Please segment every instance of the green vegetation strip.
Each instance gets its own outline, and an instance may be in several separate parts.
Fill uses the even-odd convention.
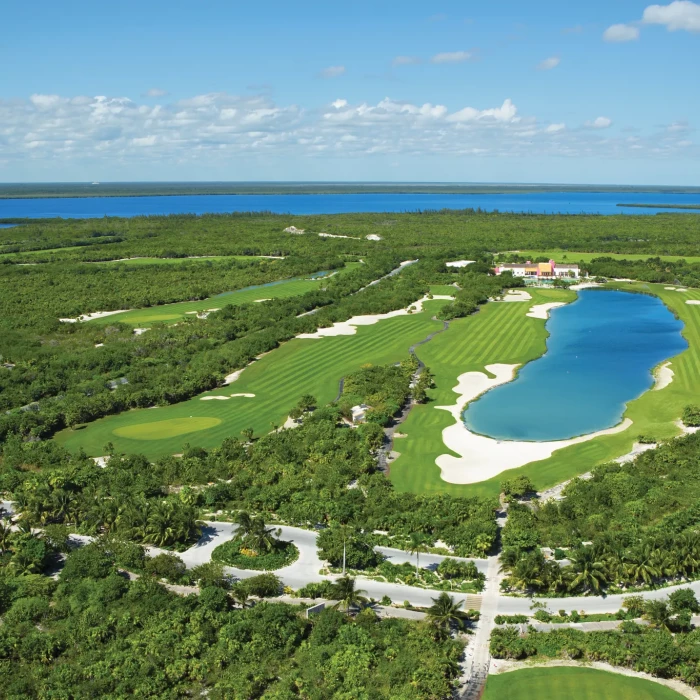
[[[437,388],[431,393],[432,403],[414,407],[401,431],[409,437],[398,440],[394,448],[402,455],[392,466],[391,479],[399,490],[419,492],[438,491],[459,495],[497,495],[503,480],[522,475],[529,477],[539,491],[591,470],[594,466],[627,454],[639,434],[651,436],[657,441],[668,440],[681,434],[676,424],[685,406],[696,401],[700,383],[700,307],[686,304],[687,299],[700,301],[700,288],[682,292],[664,289],[664,285],[628,284],[614,286],[614,288],[657,295],[685,324],[683,334],[689,343],[689,348],[672,360],[670,366],[674,374],[673,381],[661,391],[651,390],[629,403],[625,415],[634,422],[627,430],[561,449],[547,459],[505,472],[487,481],[469,485],[450,484],[442,480],[434,458],[448,451],[442,442],[441,433],[453,420],[445,411],[435,410],[435,406],[454,404],[455,394],[451,390],[457,383],[457,377],[464,372],[483,369],[485,365],[495,363],[524,363],[544,353],[546,334],[543,321],[525,317],[530,303],[489,304],[476,315],[453,322],[449,330],[418,350],[418,356],[435,372]],[[562,300],[567,292],[533,289],[531,293],[536,302]]]
[[[170,323],[179,321],[188,316],[233,304],[238,305],[264,300],[287,298],[300,295],[321,288],[325,276],[312,279],[290,279],[224,293],[201,300],[181,302],[131,310],[88,321],[94,325],[111,325],[118,322],[146,328],[157,322]],[[362,263],[348,263],[345,269],[352,270]]]
[[[592,669],[570,667],[538,668],[527,669],[489,676],[482,700],[544,700],[548,698],[565,700],[677,700],[684,697],[673,690],[655,682]]]
[[[243,429],[251,428],[259,435],[283,424],[289,412],[304,394],[312,394],[321,406],[336,399],[339,379],[358,369],[364,364],[389,364],[406,359],[409,347],[442,327],[442,323],[431,318],[446,301],[433,301],[425,303],[423,312],[380,321],[374,325],[358,327],[355,335],[308,339],[293,339],[249,366],[235,383],[204,394],[223,398],[202,401],[202,396],[171,406],[130,411],[98,420],[79,430],[64,430],[55,437],[70,450],[84,449],[91,456],[105,455],[105,445],[111,441],[119,451],[140,453],[152,458],[168,454],[182,453],[186,442],[207,448],[217,447],[229,436],[239,437]],[[175,419],[186,420],[191,417],[220,419],[220,423],[193,436],[167,435],[145,439],[141,435],[153,430],[155,424]],[[123,432],[131,429],[139,431],[138,439]],[[250,392],[254,397],[230,396]]]
[[[179,265],[191,263],[195,263],[218,262],[232,260],[251,260],[258,259],[266,256],[255,256],[233,255],[229,256],[219,255],[217,256],[206,256],[175,258],[141,257],[137,257],[117,260],[103,261],[94,264],[135,266],[154,265]]]
[[[591,252],[576,252],[568,250],[554,249],[545,251],[527,250],[517,251],[521,257],[532,258],[546,257],[561,263],[565,262],[572,263],[580,262],[583,263],[589,263],[594,259],[603,257],[610,258],[617,260],[644,261],[650,258],[659,258],[664,261],[673,262],[684,260],[689,263],[700,263],[700,256],[664,255],[657,255],[649,253],[641,254],[629,253]]]
[[[237,568],[247,570],[274,571],[288,566],[298,559],[299,550],[293,543],[289,542],[278,541],[270,552],[262,553],[257,553],[247,550],[240,539],[234,539],[217,546],[212,553],[212,559],[223,564]]]

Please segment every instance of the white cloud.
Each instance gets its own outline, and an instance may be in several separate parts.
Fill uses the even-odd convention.
[[[614,24],[606,29],[603,35],[603,39],[608,42],[615,43],[619,43],[633,41],[639,39],[639,29],[633,25],[627,24]]]
[[[544,59],[538,66],[537,65],[538,70],[548,71],[553,69],[557,67],[560,63],[560,58],[555,56]]]
[[[431,62],[435,64],[454,63],[459,63],[467,61],[473,58],[473,53],[466,51],[458,51],[454,52],[445,52],[436,54],[431,58]]]
[[[604,129],[610,127],[612,124],[612,120],[607,117],[601,116],[592,121],[586,121],[584,125],[588,128],[599,129]]]
[[[165,90],[158,88],[151,88],[142,95],[148,97],[155,98],[167,96],[169,93]]]
[[[676,0],[667,5],[650,5],[644,11],[642,21],[647,24],[661,25],[665,26],[670,31],[684,30],[694,32],[700,32],[700,5],[688,0]]]
[[[421,59],[419,57],[403,55],[399,55],[394,58],[391,64],[395,67],[405,65],[413,65],[421,63]]]
[[[345,66],[339,65],[335,66],[330,66],[322,70],[319,75],[323,78],[333,78],[338,77],[344,74],[346,70]]]
[[[375,103],[337,99],[317,111],[273,102],[269,96],[235,96],[220,92],[153,104],[147,98],[140,102],[121,97],[37,95],[25,100],[0,99],[0,168],[10,173],[31,163],[45,179],[69,171],[114,172],[117,167],[140,173],[154,166],[179,173],[191,168],[213,171],[237,163],[295,162],[305,158],[357,159],[369,156],[442,157],[597,157],[608,158],[679,155],[700,158],[700,146],[688,142],[683,122],[660,128],[649,137],[637,134],[632,142],[612,134],[602,139],[599,130],[611,125],[611,119],[602,117],[586,123],[587,129],[567,129],[564,124],[538,120],[534,115],[520,115],[510,98],[498,106],[484,107],[405,102],[387,98]]]

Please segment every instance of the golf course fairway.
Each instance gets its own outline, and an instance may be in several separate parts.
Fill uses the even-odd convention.
[[[670,688],[652,681],[599,670],[574,667],[551,667],[518,670],[489,676],[482,700],[680,700],[683,696]]]

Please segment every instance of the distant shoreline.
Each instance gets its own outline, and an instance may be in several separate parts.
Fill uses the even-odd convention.
[[[696,210],[700,209],[700,204],[690,204],[686,205],[682,204],[663,204],[629,203],[618,203],[616,206],[620,207],[645,208],[675,209],[690,210]]]
[[[587,193],[634,194],[646,193],[700,195],[700,187],[666,186],[630,186],[531,184],[520,185],[514,184],[387,183],[224,183],[215,182],[187,183],[154,183],[36,183],[0,184],[0,199],[73,198],[118,197],[242,195],[305,195],[360,194],[453,194],[457,195],[567,193]],[[658,205],[664,208],[695,208],[695,205]],[[656,206],[641,204],[620,204],[617,206]]]

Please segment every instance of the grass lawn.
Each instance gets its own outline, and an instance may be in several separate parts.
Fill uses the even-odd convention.
[[[442,480],[434,459],[447,451],[442,441],[440,432],[454,420],[447,412],[436,410],[434,406],[454,404],[455,395],[452,389],[457,383],[457,377],[464,372],[483,369],[485,364],[525,362],[541,355],[545,348],[546,333],[543,321],[525,317],[530,303],[489,304],[476,315],[453,322],[449,330],[418,350],[418,355],[436,375],[436,388],[430,392],[432,403],[414,407],[400,431],[409,437],[396,440],[394,449],[402,455],[392,464],[390,477],[398,490],[418,492],[447,492],[456,495],[497,495],[502,480],[519,475],[527,475],[540,490],[586,472],[596,465],[628,453],[639,434],[650,435],[658,440],[667,440],[681,433],[675,422],[680,416],[685,405],[696,402],[700,387],[700,306],[686,305],[686,299],[700,299],[700,289],[681,292],[665,290],[664,285],[630,284],[611,285],[618,289],[655,293],[686,324],[683,333],[690,347],[671,361],[674,378],[670,385],[659,391],[651,390],[629,403],[625,415],[634,422],[626,431],[612,435],[607,435],[557,451],[550,458],[507,471],[487,481],[468,485],[450,484]],[[562,299],[562,294],[573,294],[556,290],[531,289],[531,293],[538,302],[546,295],[548,300]]]
[[[651,257],[658,257],[665,261],[674,262],[682,259],[690,263],[696,263],[700,262],[700,256],[694,256],[662,255],[658,256],[650,254],[632,254],[624,253],[620,254],[603,252],[591,253],[576,252],[559,250],[539,251],[533,251],[519,251],[519,255],[524,256],[536,257],[545,256],[560,263],[565,262],[573,263],[578,262],[590,262],[593,258],[606,257],[621,260],[646,260]]]
[[[366,363],[385,364],[397,362],[408,357],[408,348],[431,333],[442,328],[442,323],[431,319],[445,301],[426,302],[424,312],[380,321],[376,325],[358,327],[356,335],[308,339],[292,339],[247,368],[236,382],[179,404],[151,409],[133,410],[96,421],[81,429],[63,431],[56,436],[57,440],[71,450],[82,448],[91,456],[105,455],[104,446],[111,441],[119,451],[141,453],[151,458],[182,452],[185,443],[210,448],[219,446],[227,436],[240,436],[242,429],[251,428],[259,435],[283,423],[289,412],[303,394],[311,393],[322,405],[332,401],[337,397],[340,378]],[[221,422],[205,429],[201,427],[206,420],[216,420]],[[201,400],[202,396],[222,396],[227,400]],[[230,396],[239,393],[253,393],[255,398]]]
[[[482,700],[663,700],[678,700],[684,696],[671,689],[651,681],[593,669],[570,667],[552,667],[527,669],[489,676]]]
[[[224,293],[198,301],[186,301],[132,310],[92,320],[87,322],[96,325],[108,325],[118,322],[146,328],[155,323],[173,323],[181,320],[189,314],[193,314],[208,310],[221,308],[227,305],[249,303],[265,299],[287,298],[303,294],[319,288],[324,278],[312,279],[290,279],[273,282]],[[362,263],[346,263],[346,271],[354,268]]]

